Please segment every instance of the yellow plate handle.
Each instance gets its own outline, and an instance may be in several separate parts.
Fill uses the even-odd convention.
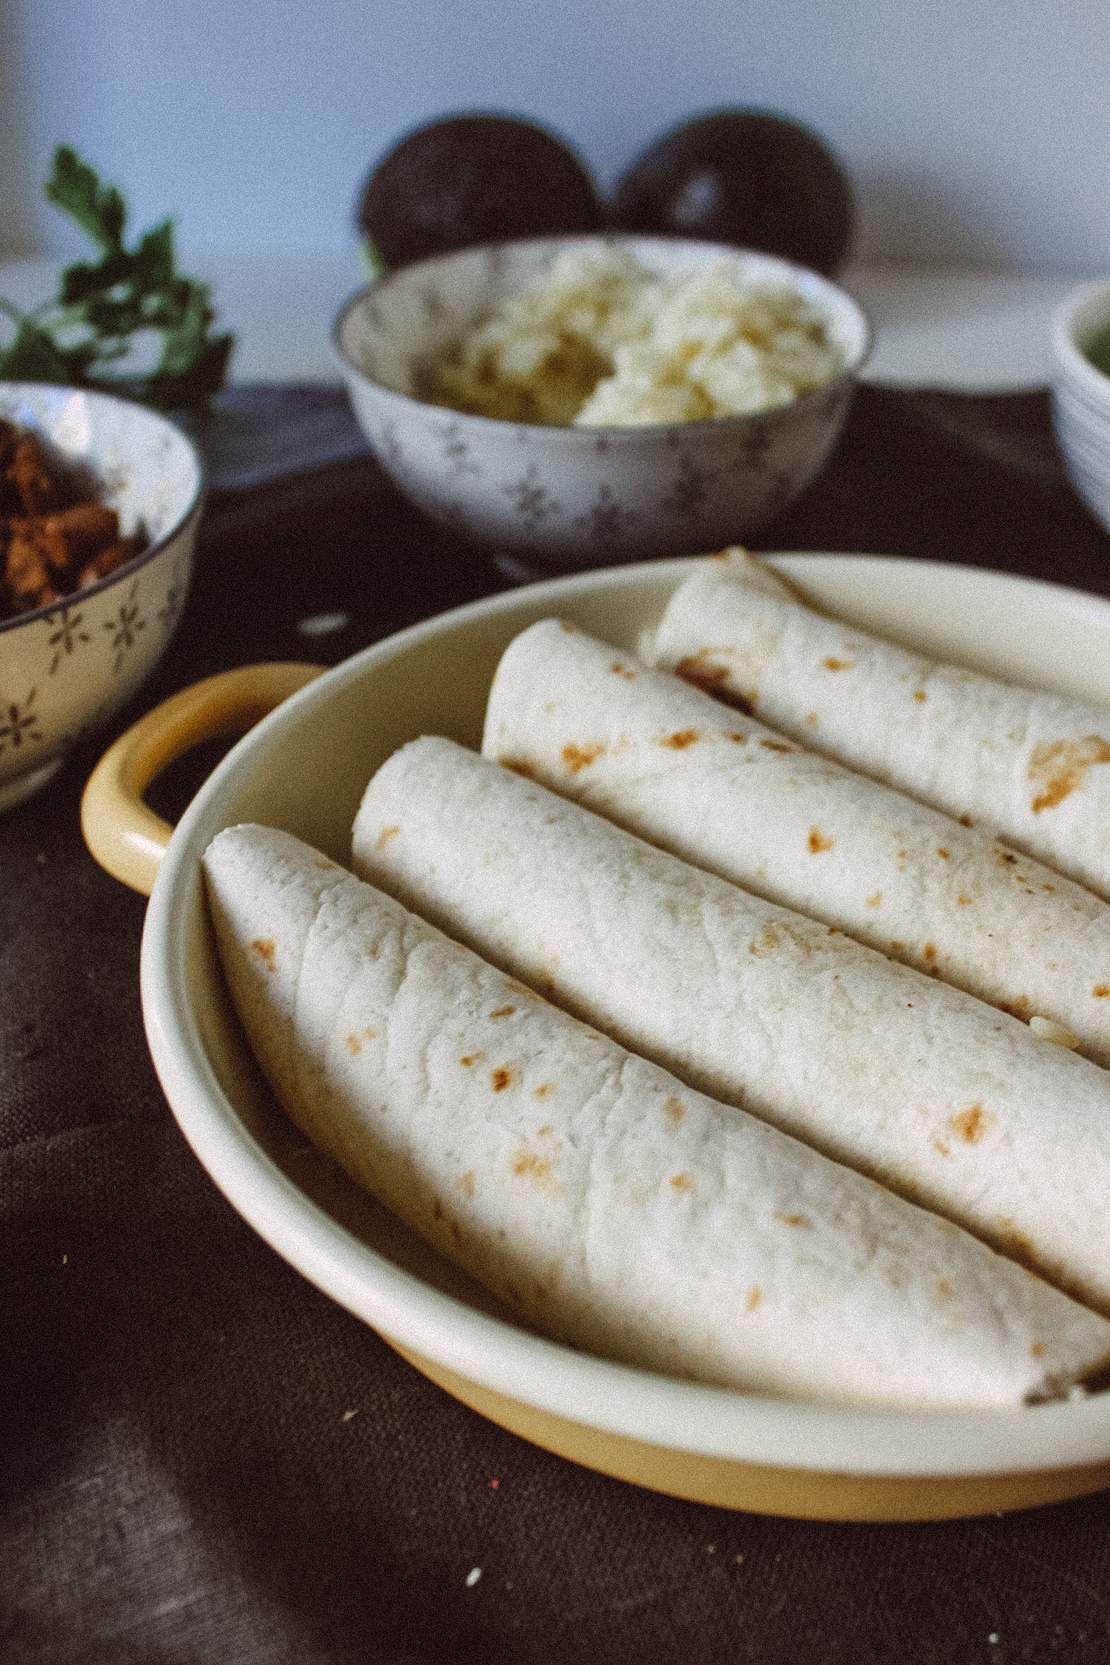
[[[243,732],[320,674],[325,667],[298,662],[274,662],[244,666],[206,678],[174,694],[136,722],[116,740],[99,761],[86,784],[81,807],[81,825],[86,844],[96,861],[118,880],[145,895],[149,895],[173,828],[144,803],[144,792],[160,772],[181,755],[205,741],[229,734]]]

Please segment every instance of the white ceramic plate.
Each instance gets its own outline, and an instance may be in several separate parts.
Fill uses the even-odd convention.
[[[358,654],[288,700],[238,743],[198,795],[174,834],[153,890],[142,950],[142,999],[151,1051],[173,1112],[201,1161],[238,1211],[304,1275],[375,1329],[447,1390],[535,1442],[641,1484],[727,1506],[832,1518],[921,1518],[1025,1506],[1110,1485],[1110,1392],[1075,1402],[1002,1412],[913,1413],[756,1397],[660,1377],[571,1351],[528,1331],[414,1238],[302,1142],[275,1107],[253,1070],[223,993],[201,897],[199,858],[212,836],[226,825],[249,819],[281,826],[345,861],[354,811],[370,773],[397,745],[424,732],[441,732],[476,745],[486,692],[499,653],[514,634],[539,617],[560,614],[630,650],[690,565],[681,561],[590,573],[511,592],[431,620]],[[989,671],[1110,702],[1110,603],[1056,586],[937,563],[860,555],[774,556],[774,562],[820,604],[886,634]]]

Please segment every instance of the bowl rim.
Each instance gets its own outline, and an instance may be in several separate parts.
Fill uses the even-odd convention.
[[[48,618],[64,608],[90,600],[115,584],[135,574],[173,542],[201,512],[207,493],[207,472],[201,452],[189,435],[168,417],[134,400],[104,390],[52,383],[12,381],[0,381],[0,393],[31,394],[48,390],[56,393],[78,395],[94,403],[124,407],[134,415],[167,432],[183,447],[192,464],[194,482],[188,501],[168,529],[122,565],[94,583],[37,607],[0,620],[0,635]]]
[[[1102,303],[1105,315],[1100,321],[1110,326],[1110,279],[1097,279],[1085,283],[1070,291],[1055,309],[1050,322],[1050,337],[1057,370],[1057,387],[1073,382],[1094,402],[1098,409],[1110,412],[1110,378],[1090,361],[1077,340],[1077,330],[1082,326],[1082,314]]]
[[[1017,1474],[1104,1463],[1110,1450],[1110,1389],[1079,1400],[1010,1409],[917,1409],[754,1394],[672,1378],[573,1350],[434,1287],[364,1242],[300,1188],[257,1141],[217,1079],[201,1034],[187,962],[187,924],[200,884],[199,859],[212,813],[236,808],[221,801],[249,760],[257,767],[316,708],[431,638],[536,604],[557,616],[563,599],[611,590],[613,601],[644,584],[676,584],[702,558],[697,556],[593,570],[504,591],[433,616],[360,650],[288,699],[238,743],[205,782],[175,830],[155,884],[143,931],[140,976],[144,1022],[153,1061],[178,1126],[214,1182],[248,1223],[304,1276],[383,1335],[476,1383],[595,1429],[674,1450],[816,1472],[940,1478],[988,1474]],[[943,589],[1020,591],[1057,608],[1098,616],[1110,632],[1110,600],[1060,584],[941,560],[809,551],[763,557],[803,582],[829,561],[852,564],[862,580],[884,569],[915,569]]]
[[[445,419],[471,424],[490,432],[542,434],[558,445],[592,448],[600,434],[622,445],[657,438],[667,444],[677,434],[748,429],[811,405],[855,382],[873,350],[875,331],[869,314],[849,291],[816,270],[759,250],[702,239],[604,231],[560,236],[526,238],[472,245],[435,255],[385,273],[351,293],[340,306],[333,323],[330,340],[332,352],[346,378],[373,389],[375,393],[412,411],[442,412]],[[525,422],[463,411],[403,393],[369,374],[349,351],[343,338],[351,316],[388,286],[403,280],[428,279],[437,265],[490,250],[559,250],[601,243],[691,249],[724,258],[746,258],[788,274],[797,274],[818,287],[844,315],[851,317],[860,331],[860,344],[853,358],[824,383],[796,395],[785,404],[759,411],[665,423],[582,426]]]

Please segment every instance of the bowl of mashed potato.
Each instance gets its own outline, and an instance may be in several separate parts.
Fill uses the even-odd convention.
[[[540,568],[586,567],[693,551],[748,538],[796,497],[822,468],[837,438],[871,340],[867,319],[851,297],[823,276],[769,256],[708,243],[645,237],[588,236],[481,246],[420,262],[386,276],[351,298],[336,321],[335,345],[358,420],[382,466],[416,505],[441,524]]]

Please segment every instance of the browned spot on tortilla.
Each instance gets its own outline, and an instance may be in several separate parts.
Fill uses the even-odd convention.
[[[661,739],[660,744],[673,749],[683,749],[697,741],[700,737],[699,731],[695,729],[688,729],[677,731]]]
[[[1015,865],[1018,859],[1017,855],[1010,851],[1000,846],[995,846],[993,852],[996,859],[1003,865]]]
[[[748,1312],[754,1311],[761,1303],[763,1299],[763,1292],[760,1286],[754,1285],[749,1289],[745,1305]]]
[[[889,944],[889,953],[894,957],[900,957],[904,955],[906,950],[904,941],[898,939],[892,939]]]
[[[994,1119],[978,1102],[949,1118],[948,1125],[954,1134],[967,1144],[978,1144]]]
[[[537,1136],[542,1137],[550,1137],[554,1133],[551,1124],[545,1124],[537,1130]]]
[[[531,780],[535,779],[535,771],[532,765],[524,759],[507,758],[501,759],[502,767],[524,778]]]
[[[822,833],[818,827],[812,826],[809,832],[807,841],[810,852],[815,854],[827,851],[834,847],[834,839]]]
[[[941,1300],[948,1300],[953,1294],[953,1286],[949,1279],[942,1277],[937,1277],[934,1287],[937,1298]]]
[[[798,1228],[811,1226],[812,1222],[810,1216],[804,1213],[786,1213],[778,1212],[775,1219],[788,1226]]]
[[[796,748],[784,742],[770,739],[761,739],[760,744],[764,749],[770,750],[778,753],[789,754],[794,752]]]
[[[250,946],[252,950],[264,963],[268,971],[273,972],[276,968],[276,942],[270,938],[256,938],[251,941]]]
[[[749,952],[757,957],[774,950],[779,944],[779,935],[772,924],[766,924],[761,931],[749,944]]]
[[[923,945],[922,952],[922,958],[925,964],[931,968],[935,965],[937,958],[937,950],[935,944],[931,942],[927,942]]]
[[[370,1026],[366,1026],[362,1032],[364,1039],[371,1040],[377,1038],[378,1034],[377,1028]]]
[[[1015,1226],[1014,1221],[1009,1216],[996,1216],[995,1224],[1008,1252],[1015,1257],[1031,1265],[1035,1260],[1035,1252],[1031,1240]]]
[[[938,1136],[931,1139],[931,1146],[941,1155],[947,1157],[951,1155],[951,1150],[948,1142]]]
[[[313,864],[316,869],[322,871],[329,871],[336,870],[337,864],[326,858],[321,857],[314,860]]]
[[[950,860],[950,850],[946,847],[938,846],[936,850],[937,856],[941,859],[946,860]]]
[[[1031,1004],[1028,998],[1022,995],[1017,997],[1011,1002],[1000,1003],[1002,1009],[1012,1016],[1023,1021],[1027,1020],[1031,1013]]]
[[[517,1011],[517,1007],[510,1004],[499,1008],[490,1013],[490,1019],[493,1020],[502,1018],[511,1015]]]
[[[965,812],[958,817],[959,824],[967,828],[971,828],[975,825],[973,818]]]
[[[572,634],[580,633],[579,627],[565,620],[559,620],[560,627],[564,632]]]
[[[458,1184],[459,1188],[467,1198],[473,1198],[475,1190],[475,1175],[474,1170],[467,1170],[459,1177]]]
[[[1110,997],[1110,984],[1104,983],[1098,983],[1092,987],[1092,994],[1094,998],[1103,999]]]
[[[382,827],[375,842],[374,848],[379,851],[385,848],[389,841],[399,833],[400,829],[399,825],[394,824]]]
[[[815,727],[819,726],[819,714],[815,711],[811,711],[806,714],[804,721],[808,727]]]
[[[732,742],[739,744],[744,744],[748,741],[748,736],[746,732],[737,730],[727,732],[727,738]]]
[[[569,743],[562,748],[562,757],[564,765],[569,773],[574,774],[593,763],[606,749],[602,743],[593,743],[582,746]]]
[[[824,659],[823,663],[825,668],[833,672],[837,672],[854,667],[856,661],[852,659],[842,659],[830,656]]]
[[[1056,806],[1083,784],[1086,773],[1094,765],[1110,763],[1110,742],[1100,735],[1090,734],[1079,740],[1064,740],[1039,745],[1034,750],[1029,762],[1028,779],[1043,788],[1032,800],[1031,807],[1034,814]]]
[[[956,900],[958,905],[963,906],[971,905],[972,897],[963,892],[957,894]]]
[[[685,1107],[678,1098],[672,1096],[667,1098],[664,1104],[664,1112],[671,1124],[676,1126],[683,1120],[685,1113]]]
[[[534,1090],[534,1095],[536,1098],[543,1099],[549,1096],[554,1089],[553,1084],[548,1081],[537,1086]]]
[[[610,667],[612,672],[630,680],[635,679],[637,675],[637,672],[619,661],[613,661]]]
[[[503,1091],[511,1084],[513,1077],[512,1070],[506,1066],[499,1066],[491,1072],[491,1084],[495,1092]]]
[[[464,1055],[459,1059],[459,1063],[464,1067],[471,1067],[484,1055],[480,1052]]]
[[[682,1191],[693,1189],[693,1181],[689,1173],[684,1171],[672,1176],[670,1180],[670,1184],[672,1188]]]
[[[708,650],[704,650],[694,655],[685,657],[676,664],[675,671],[678,676],[704,689],[711,690],[721,687],[727,680],[729,673],[726,666],[712,664],[708,657]]]
[[[1050,894],[1054,894],[1057,888],[1054,884],[1047,882],[1042,884],[1042,892]]]
[[[870,908],[877,908],[881,905],[882,895],[881,891],[876,891],[866,899],[866,905]]]
[[[513,1160],[512,1171],[515,1175],[528,1177],[537,1183],[542,1184],[552,1178],[553,1161],[551,1157],[540,1155],[522,1148]]]
[[[357,1034],[351,1033],[346,1038],[346,1045],[349,1052],[353,1055],[357,1055],[361,1052],[362,1046],[362,1040]]]
[[[927,694],[924,690],[918,689],[913,692],[913,698],[915,702],[922,703],[926,702],[927,698]]]

